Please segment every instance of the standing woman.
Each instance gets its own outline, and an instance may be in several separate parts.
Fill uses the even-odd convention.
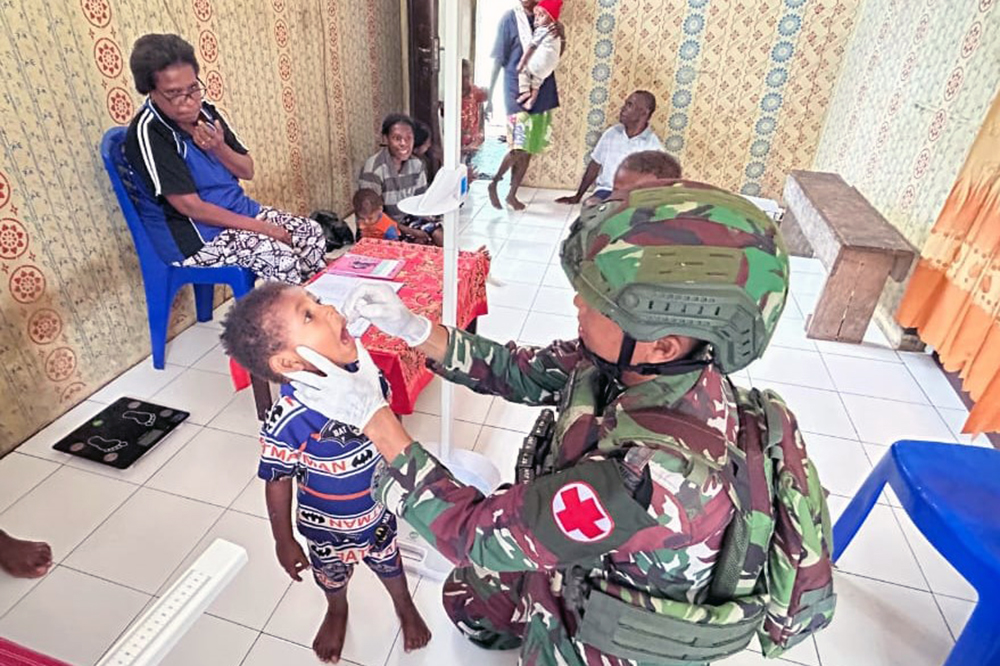
[[[265,206],[248,197],[239,183],[254,177],[254,159],[216,108],[205,100],[205,87],[198,77],[199,66],[193,47],[179,36],[170,34],[149,34],[137,39],[129,62],[138,92],[149,95],[129,127],[125,143],[125,155],[146,186],[140,189],[138,211],[161,258],[180,266],[243,266],[263,278],[299,285],[324,267],[325,241],[321,227],[313,220]]]
[[[414,152],[416,127],[412,118],[402,114],[391,114],[384,119],[382,127],[383,146],[378,152],[367,160],[359,176],[358,189],[371,189],[382,196],[385,213],[399,224],[400,232],[407,240],[427,244],[431,242],[443,247],[443,232],[440,221],[410,216],[399,209],[398,204],[404,199],[424,193],[427,189],[428,183],[425,162]]]

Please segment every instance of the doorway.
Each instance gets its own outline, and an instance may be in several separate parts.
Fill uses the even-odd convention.
[[[511,3],[493,0],[493,2],[479,2],[475,16],[475,22],[477,38],[475,44],[474,79],[475,85],[488,89],[494,65],[492,54],[500,22],[505,13],[511,9]],[[505,105],[502,81],[501,79],[493,92],[492,98],[494,115],[486,121],[486,136],[488,140],[505,139],[506,132]]]
[[[407,16],[409,25],[410,97],[410,113],[416,119],[425,123],[431,128],[434,146],[441,147],[441,113],[444,83],[441,78],[441,49],[440,36],[443,32],[443,13],[440,9],[439,0],[407,0]],[[512,7],[510,2],[494,0],[460,0],[464,19],[462,29],[461,57],[469,60],[473,70],[473,84],[488,90],[493,66],[492,52],[501,17]],[[494,114],[485,119],[485,143],[472,161],[480,178],[492,177],[497,171],[506,151],[506,122],[503,86],[501,80],[494,91],[493,100]]]

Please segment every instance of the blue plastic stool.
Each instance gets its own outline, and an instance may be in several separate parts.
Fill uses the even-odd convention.
[[[184,285],[192,284],[194,292],[198,322],[210,321],[213,316],[213,297],[215,284],[225,284],[230,286],[236,299],[252,291],[257,276],[248,269],[237,267],[205,268],[199,267],[179,267],[164,260],[158,253],[146,231],[135,204],[140,185],[135,173],[125,158],[123,148],[126,132],[125,128],[117,127],[107,131],[101,143],[101,154],[115,193],[134,241],[140,264],[146,296],[153,360],[155,369],[164,369],[166,339],[172,302],[178,290]]]
[[[950,654],[945,666],[1000,666],[1000,451],[972,446],[920,441],[901,441],[894,444],[866,480],[834,527],[834,562],[840,557],[871,510],[887,481],[914,523],[934,546],[977,591],[979,599],[973,614]]]

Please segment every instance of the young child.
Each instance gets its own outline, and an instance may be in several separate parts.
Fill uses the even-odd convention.
[[[279,401],[273,406],[261,430],[262,450],[258,474],[266,483],[265,494],[278,561],[293,580],[301,581],[300,573],[311,566],[315,580],[327,596],[328,610],[312,645],[317,657],[323,662],[338,661],[344,644],[348,609],[346,589],[356,563],[363,561],[386,586],[402,625],[406,651],[423,648],[432,636],[410,597],[396,540],[396,518],[370,496],[372,476],[380,457],[372,442],[355,428],[331,420],[299,403],[284,376],[298,371],[317,371],[294,350],[304,345],[348,370],[358,357],[357,342],[348,334],[344,317],[334,307],[323,305],[303,288],[269,281],[236,302],[225,320],[222,338],[225,351],[254,374],[283,384]],[[297,489],[297,528],[308,544],[308,558],[292,532],[293,480]],[[389,391],[383,378],[383,391]]]
[[[488,92],[483,88],[474,85],[472,77],[471,64],[466,58],[462,60],[462,104],[461,127],[461,143],[463,156],[474,154],[475,150],[481,146],[484,140],[482,113],[483,106],[488,98]]]
[[[386,240],[400,240],[401,236],[396,222],[384,213],[384,205],[381,196],[373,190],[365,188],[357,191],[353,198],[353,205],[357,227],[357,240],[364,238],[370,238]]]
[[[525,51],[518,67],[519,77],[519,94],[518,102],[527,112],[532,109],[537,98],[539,90],[544,82],[555,70],[560,60],[562,48],[562,40],[556,27],[561,12],[562,0],[541,0],[534,9],[534,28],[530,45]]]
[[[623,160],[615,174],[613,186],[614,191],[634,189],[646,183],[661,180],[682,178],[682,169],[680,163],[671,155],[662,151],[648,150],[631,154]]]

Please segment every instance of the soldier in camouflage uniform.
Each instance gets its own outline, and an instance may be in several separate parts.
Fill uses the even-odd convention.
[[[763,353],[785,304],[790,265],[774,222],[741,197],[698,183],[670,180],[583,212],[562,247],[562,264],[577,294],[581,338],[540,348],[497,343],[463,331],[437,326],[408,312],[390,288],[364,288],[344,306],[347,316],[362,316],[427,354],[431,367],[447,380],[520,404],[559,407],[559,416],[543,476],[485,495],[461,483],[405,431],[362,378],[315,363],[330,376],[300,397],[322,404],[322,411],[363,428],[391,464],[375,483],[376,497],[458,566],[444,587],[444,606],[455,623],[471,640],[488,649],[521,648],[521,663],[528,665],[702,664],[696,650],[686,658],[637,659],[600,651],[587,638],[609,632],[599,611],[580,615],[587,595],[682,618],[741,614],[741,605],[714,606],[710,594],[714,566],[734,512],[735,490],[726,469],[740,426],[735,393],[725,374],[741,369]]]

